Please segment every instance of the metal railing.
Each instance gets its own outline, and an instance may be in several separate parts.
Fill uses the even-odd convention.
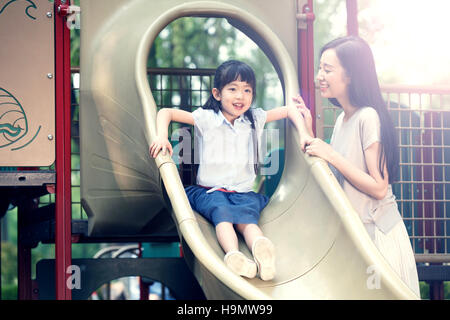
[[[191,112],[205,104],[210,95],[212,86],[215,69],[182,69],[176,68],[172,69],[149,68],[147,71],[150,86],[158,109],[168,107],[180,108]],[[190,164],[179,161],[175,159],[176,155],[174,153],[174,158],[178,164],[178,168],[182,181],[185,186],[195,184],[196,170],[196,166],[194,163],[194,153],[191,154],[192,158]],[[178,123],[171,123],[169,129],[169,134],[183,127],[192,133],[190,126]],[[179,156],[183,156],[182,152]]]

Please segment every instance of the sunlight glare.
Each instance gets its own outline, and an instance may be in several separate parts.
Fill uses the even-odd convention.
[[[448,34],[450,27],[450,19],[447,15],[450,11],[450,0],[431,0],[426,2],[419,0],[398,0],[394,1],[378,0],[370,4],[370,8],[361,11],[359,16],[369,21],[368,25],[372,32],[372,39],[367,39],[370,43],[374,53],[377,64],[378,73],[382,76],[387,74],[392,76],[392,81],[407,84],[450,85],[450,38]]]

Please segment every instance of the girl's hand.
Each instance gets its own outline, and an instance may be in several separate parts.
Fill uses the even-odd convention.
[[[162,155],[166,155],[168,149],[170,156],[172,156],[173,152],[173,151],[172,147],[168,139],[165,139],[157,137],[152,143],[149,148],[149,152],[152,157],[155,158],[162,149]]]
[[[301,96],[297,94],[297,96],[292,98],[295,103],[296,101],[297,105],[296,106],[302,115],[305,121],[306,129],[307,129],[309,134],[313,137],[314,135],[312,127],[312,118],[310,110],[307,108]]]
[[[303,99],[302,98],[300,94],[296,95],[298,96],[292,98],[294,102],[296,102],[298,104],[303,104],[303,105],[305,104]]]
[[[312,156],[316,156],[321,158],[328,162],[332,162],[334,150],[333,149],[329,144],[318,138],[313,138],[315,139],[310,140],[307,146],[306,145],[305,151],[308,155]]]

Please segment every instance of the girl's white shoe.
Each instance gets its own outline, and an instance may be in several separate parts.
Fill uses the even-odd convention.
[[[254,242],[252,246],[252,253],[255,261],[258,267],[259,276],[262,280],[266,281],[271,280],[275,277],[276,270],[275,265],[275,249],[273,244],[268,238],[264,237],[258,237]]]
[[[254,261],[246,257],[242,252],[238,251],[230,251],[225,255],[224,260],[227,266],[235,273],[242,276],[249,278],[254,278],[257,273],[257,267]]]

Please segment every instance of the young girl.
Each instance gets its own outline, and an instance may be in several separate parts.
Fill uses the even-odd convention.
[[[320,67],[317,76],[321,96],[327,98],[335,105],[344,109],[336,121],[330,145],[317,138],[307,141],[306,153],[320,157],[327,161],[353,206],[360,216],[369,234],[382,254],[409,287],[420,297],[418,277],[414,256],[407,231],[398,210],[391,186],[398,164],[398,150],[394,128],[380,90],[372,53],[367,43],[358,37],[351,36],[336,39],[325,45],[321,51]],[[299,108],[308,123],[307,127],[311,135],[311,118],[308,110],[304,105],[302,99],[298,96],[297,101],[302,104]]]
[[[272,280],[275,275],[275,252],[273,243],[265,237],[257,224],[261,211],[269,201],[267,197],[252,191],[256,173],[258,146],[265,123],[289,117],[299,130],[302,141],[306,139],[306,130],[302,116],[295,106],[275,108],[267,112],[258,108],[250,108],[254,100],[256,79],[253,70],[243,62],[232,60],[224,63],[216,69],[213,92],[205,105],[191,113],[175,109],[161,109],[157,115],[157,137],[150,147],[150,154],[155,158],[161,149],[164,155],[167,149],[172,156],[172,149],[167,133],[170,120],[194,125],[196,144],[200,162],[197,177],[197,185],[187,187],[186,192],[193,209],[214,224],[218,241],[225,252],[224,261],[233,272],[252,279],[259,271],[259,277],[263,280]],[[254,260],[248,259],[238,248],[238,240],[235,229],[241,233],[253,255]]]

